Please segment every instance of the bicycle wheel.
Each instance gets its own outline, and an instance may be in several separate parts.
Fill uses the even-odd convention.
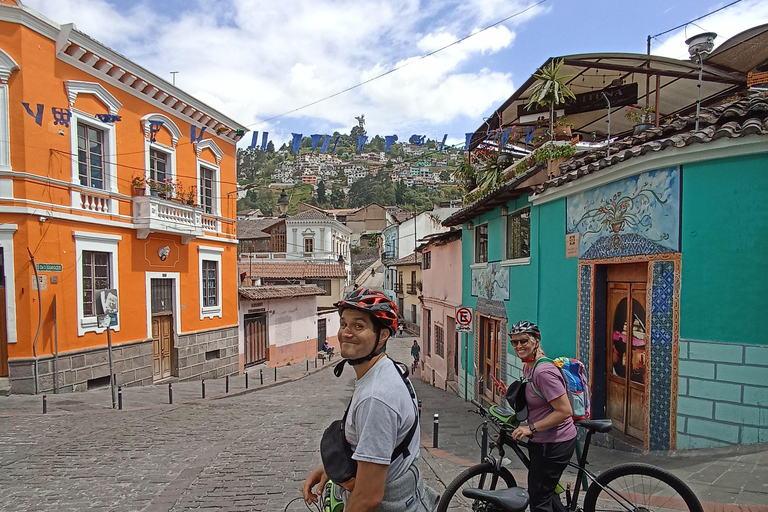
[[[590,485],[586,493],[583,507],[585,512],[606,511],[622,511],[631,510],[647,512],[652,511],[679,511],[704,512],[701,504],[691,489],[679,478],[657,467],[646,464],[631,463],[613,467],[600,474],[595,482]]]
[[[467,488],[484,489],[489,490],[516,487],[516,481],[508,469],[502,467],[499,473],[496,473],[495,466],[487,462],[469,468],[456,477],[448,486],[440,499],[436,512],[453,512],[477,510],[476,503],[462,495],[462,490]]]

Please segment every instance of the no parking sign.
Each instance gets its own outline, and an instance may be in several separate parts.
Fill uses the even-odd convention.
[[[456,308],[455,312],[456,326],[456,332],[472,332],[472,328],[473,312],[472,308],[466,307],[461,306]]]

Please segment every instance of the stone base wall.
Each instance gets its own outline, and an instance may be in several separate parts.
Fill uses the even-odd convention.
[[[219,378],[229,375],[236,375],[239,371],[238,326],[232,326],[223,328],[182,335],[177,337],[174,350],[174,360],[175,364],[174,375],[178,376],[179,381],[194,380],[206,378]]]
[[[39,392],[53,392],[56,384],[60,392],[84,391],[88,389],[88,381],[91,380],[109,377],[109,357],[107,347],[94,348],[60,354],[57,361],[49,355],[38,358],[38,372]],[[117,385],[124,386],[152,384],[152,340],[113,345],[112,352],[114,369]],[[12,393],[23,394],[31,394],[35,393],[34,358],[9,359],[9,375]]]
[[[679,369],[677,423],[677,449],[707,448],[741,444],[768,443],[768,346],[712,342],[680,339],[679,350]]]

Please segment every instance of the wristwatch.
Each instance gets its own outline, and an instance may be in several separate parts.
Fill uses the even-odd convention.
[[[529,428],[532,433],[536,433],[537,430],[536,429],[534,423],[531,423],[529,426]]]

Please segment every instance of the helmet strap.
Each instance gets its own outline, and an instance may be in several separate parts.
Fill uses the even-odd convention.
[[[386,340],[379,349],[378,346],[382,328],[377,323],[375,326],[375,331],[377,342],[371,352],[366,356],[362,358],[352,359],[344,359],[334,367],[334,373],[336,377],[340,377],[343,371],[345,364],[349,364],[351,366],[356,366],[371,360],[378,355],[386,351]]]

